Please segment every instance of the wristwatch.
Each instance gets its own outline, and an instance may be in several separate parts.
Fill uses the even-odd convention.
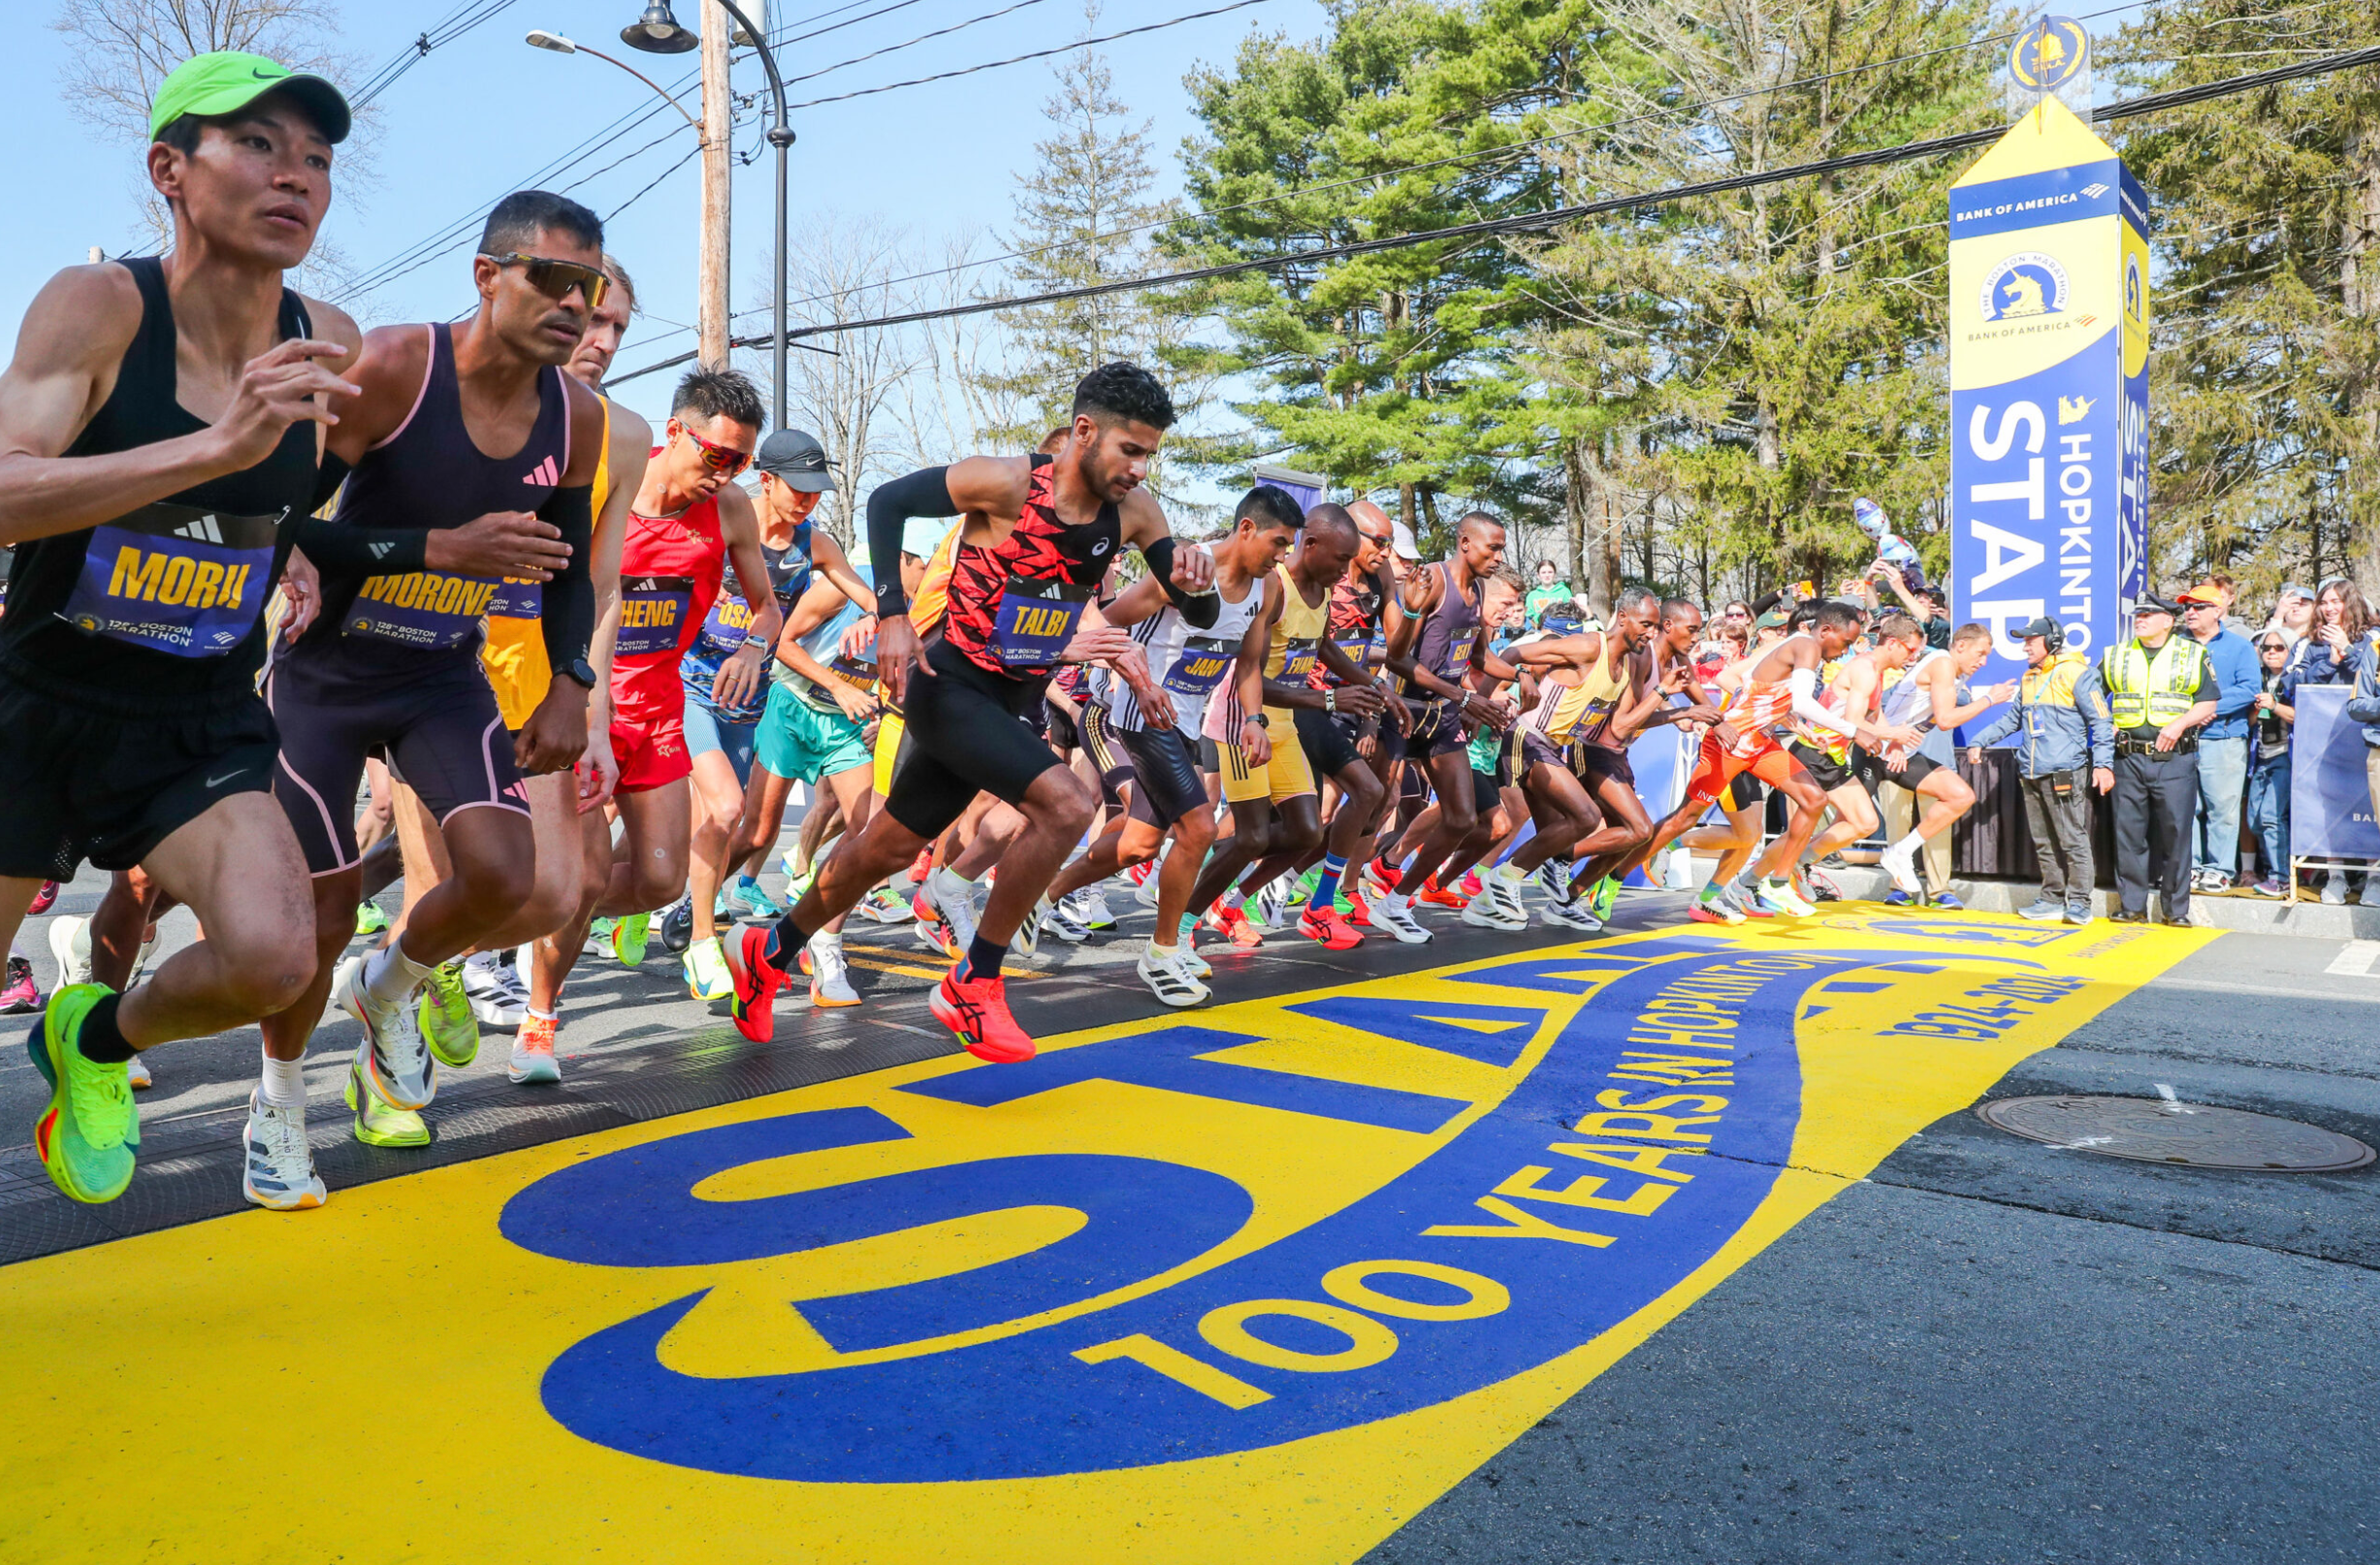
[[[1269,728],[1269,717],[1261,711],[1247,716],[1243,720],[1255,723],[1261,727]]]
[[[558,675],[571,679],[592,692],[599,683],[590,662],[583,655],[555,671]]]

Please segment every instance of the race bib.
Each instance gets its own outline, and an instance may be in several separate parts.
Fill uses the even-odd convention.
[[[1288,643],[1281,670],[1274,678],[1282,683],[1296,684],[1307,681],[1317,661],[1319,638]]]
[[[863,661],[845,655],[838,655],[828,665],[831,670],[857,685],[871,688],[877,684],[879,677],[878,665],[872,661]]]
[[[542,583],[506,578],[499,586],[488,606],[487,613],[490,618],[522,621],[536,621],[542,618]]]
[[[1446,661],[1437,672],[1441,677],[1454,677],[1468,666],[1472,647],[1477,634],[1477,627],[1473,625],[1449,641],[1446,654]]]
[[[1003,667],[1042,668],[1056,664],[1072,639],[1083,605],[1090,600],[1094,588],[1058,582],[1029,581],[1012,577],[1005,583],[990,646]]]
[[[1210,692],[1228,672],[1236,658],[1238,642],[1222,638],[1190,638],[1162,683],[1166,690],[1183,695],[1202,697]]]
[[[280,517],[232,516],[159,501],[93,530],[80,577],[59,617],[87,633],[182,657],[221,657],[242,643],[257,623],[273,584],[270,574]]]
[[[723,653],[731,652],[748,638],[755,618],[751,605],[729,589],[724,588],[701,626],[700,637]]]
[[[615,644],[615,656],[648,655],[675,650],[691,609],[692,578],[681,576],[640,576],[621,578],[622,606],[621,621]]]
[[[500,585],[499,579],[426,571],[370,577],[357,593],[342,625],[343,633],[391,642],[425,651],[450,649],[476,635]]]

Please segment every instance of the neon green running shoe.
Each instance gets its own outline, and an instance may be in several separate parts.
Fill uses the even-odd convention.
[[[386,912],[374,902],[367,900],[359,905],[356,925],[356,934],[368,936],[382,933],[389,927],[390,920]]]
[[[1617,878],[1608,876],[1598,880],[1592,890],[1592,913],[1600,921],[1608,923],[1622,884]]]
[[[457,1069],[467,1067],[474,1061],[481,1042],[478,1023],[464,986],[463,960],[459,957],[434,967],[418,999],[418,1021],[429,1049],[442,1065]]]
[[[694,999],[706,1002],[728,998],[734,994],[734,981],[726,964],[721,941],[715,937],[690,945],[683,959],[684,974],[690,992]]]
[[[376,1092],[362,1070],[352,1064],[344,1089],[344,1102],[354,1112],[351,1131],[358,1141],[370,1146],[397,1148],[429,1146],[432,1137],[419,1113],[398,1108]],[[365,1051],[358,1050],[359,1061]]]
[[[640,912],[618,919],[610,933],[611,946],[616,957],[624,966],[634,967],[640,966],[645,957],[650,934],[651,917],[649,913]]]
[[[36,1123],[35,1147],[55,1185],[72,1199],[94,1204],[113,1200],[127,1187],[134,1171],[139,1135],[138,1109],[130,1090],[127,1065],[95,1063],[82,1054],[78,1043],[80,1025],[93,1005],[113,991],[102,984],[62,986],[50,999],[41,1027],[26,1038],[28,1052],[51,1090],[49,1105]]]

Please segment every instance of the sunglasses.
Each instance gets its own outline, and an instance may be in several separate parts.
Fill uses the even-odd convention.
[[[753,454],[709,441],[680,422],[672,420],[673,426],[694,443],[699,450],[703,464],[711,471],[731,479],[741,473],[753,461]]]
[[[610,278],[602,270],[578,263],[519,253],[510,253],[500,256],[481,252],[481,258],[489,259],[500,267],[521,266],[531,286],[541,294],[558,302],[564,300],[574,288],[583,291],[590,311],[600,308],[610,284]]]

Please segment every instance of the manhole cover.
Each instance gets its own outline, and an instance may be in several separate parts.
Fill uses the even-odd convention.
[[[2061,1095],[1996,1100],[1979,1104],[1975,1112],[1987,1123],[2021,1136],[2068,1149],[2136,1160],[2202,1167],[2265,1171],[2335,1172],[2360,1167],[2374,1161],[2374,1149],[2358,1139],[2308,1124],[2252,1112],[2135,1098]]]

